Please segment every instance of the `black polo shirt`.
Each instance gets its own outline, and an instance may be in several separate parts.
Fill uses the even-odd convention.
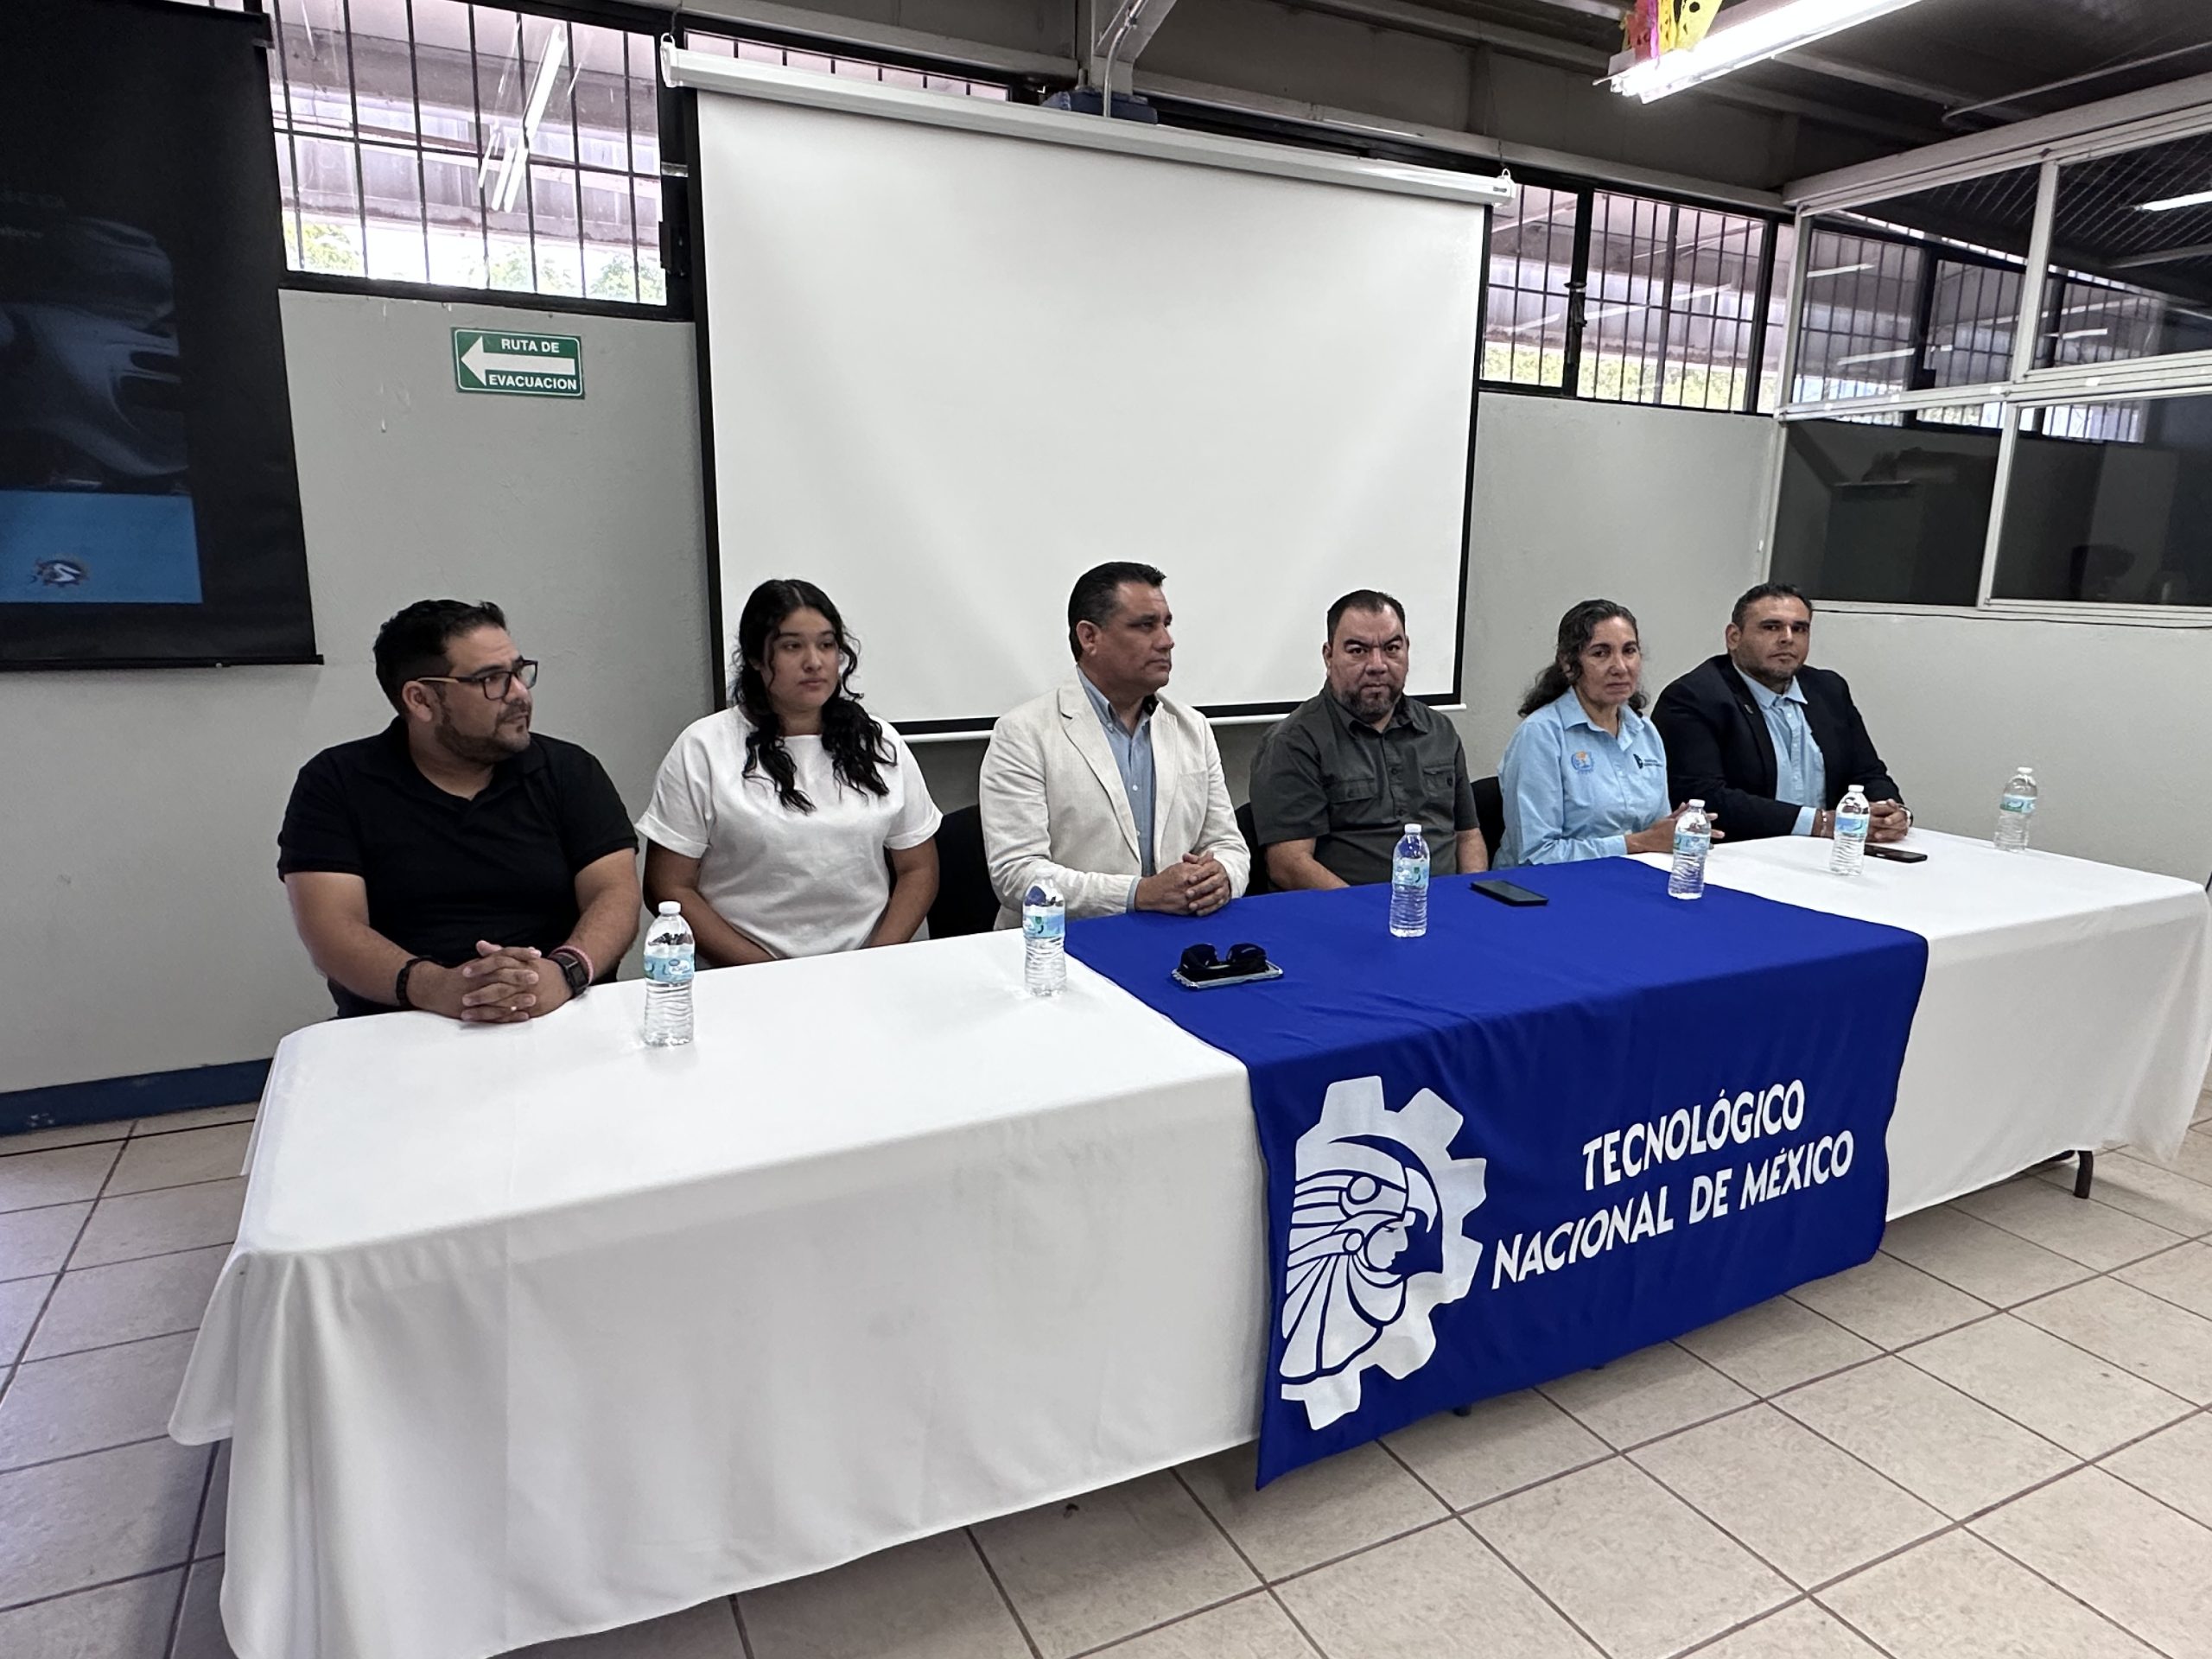
[[[1313,838],[1317,861],[1346,883],[1357,885],[1389,880],[1393,852],[1407,823],[1421,822],[1429,845],[1433,874],[1457,873],[1456,833],[1478,827],[1463,742],[1449,719],[1413,699],[1401,698],[1392,718],[1380,732],[1349,712],[1325,690],[1296,709],[1270,734],[1255,757],[1249,787],[1257,839],[1262,846]]]
[[[568,940],[580,915],[573,879],[583,868],[614,851],[635,851],[635,836],[621,799],[597,760],[580,746],[536,734],[527,749],[498,764],[486,789],[469,800],[450,794],[424,778],[410,754],[404,727],[397,718],[382,733],[324,750],[301,768],[280,832],[279,875],[321,870],[360,875],[366,882],[370,925],[405,950],[450,968],[474,957],[478,939],[550,950]],[[330,988],[342,1015],[390,1011],[334,983]]]

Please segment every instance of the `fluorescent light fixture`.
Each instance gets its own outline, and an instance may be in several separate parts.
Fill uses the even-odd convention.
[[[2109,327],[2100,327],[2075,329],[2059,333],[2056,337],[2061,340],[2102,337],[2107,336],[2111,332]]]
[[[1719,16],[1705,38],[1695,46],[1650,59],[1616,58],[1609,82],[1616,92],[1649,102],[1904,8],[1916,0],[1773,0],[1764,5],[1751,2]]]
[[[1808,272],[1807,280],[1811,281],[1866,271],[1875,268],[1872,262],[1861,262],[1853,264],[1835,266]]]
[[[1839,367],[1912,356],[1914,348],[1907,346],[1903,348],[1847,356],[1834,359],[1832,366]]]
[[[2149,212],[2166,212],[2212,204],[2212,188],[2191,194],[2139,204],[2137,210]]]

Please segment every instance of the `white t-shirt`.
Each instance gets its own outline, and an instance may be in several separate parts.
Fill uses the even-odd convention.
[[[636,827],[643,836],[677,854],[701,860],[698,891],[721,917],[782,957],[828,954],[861,947],[887,902],[891,884],[885,852],[916,847],[933,836],[942,820],[909,747],[890,725],[880,728],[894,760],[880,769],[889,792],[884,797],[841,784],[819,736],[788,736],[783,741],[794,763],[797,786],[815,805],[811,813],[785,807],[765,766],[744,772],[749,721],[734,708],[696,721],[679,735],[658,772],[651,801]]]

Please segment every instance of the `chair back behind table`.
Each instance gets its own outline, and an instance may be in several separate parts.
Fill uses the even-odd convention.
[[[1473,779],[1471,785],[1478,822],[1491,863],[1495,866],[1504,836],[1504,819],[1501,783],[1497,775]]]
[[[1264,849],[1258,842],[1254,810],[1249,801],[1235,809],[1236,821],[1250,857],[1250,871],[1247,892],[1252,896],[1274,891],[1268,872]]]
[[[945,813],[936,838],[939,871],[939,890],[927,916],[930,938],[942,938],[988,931],[995,924],[1000,906],[989,880],[978,806],[969,805]]]

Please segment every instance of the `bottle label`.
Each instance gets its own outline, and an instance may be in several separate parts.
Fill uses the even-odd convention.
[[[649,982],[656,985],[671,986],[688,985],[693,980],[695,967],[693,953],[688,950],[647,950],[645,962],[645,976]]]
[[[1022,931],[1026,940],[1062,940],[1065,933],[1065,912],[1059,909],[1025,908],[1022,921]]]
[[[1869,834],[1870,820],[1869,815],[1839,812],[1834,822],[1834,833],[1837,839],[1865,840]]]
[[[2001,808],[2003,811],[2025,817],[2032,814],[2036,805],[2036,797],[2011,794],[2002,797]]]
[[[1429,861],[1427,857],[1413,858],[1401,855],[1394,861],[1393,884],[1400,887],[1425,887],[1428,884],[1430,871]]]

